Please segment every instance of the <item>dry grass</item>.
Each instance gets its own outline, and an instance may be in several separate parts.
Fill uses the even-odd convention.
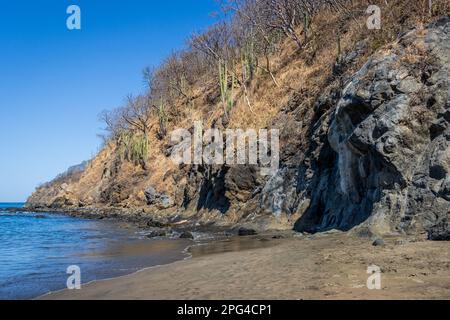
[[[204,128],[212,127],[247,128],[257,129],[271,127],[282,109],[293,104],[306,123],[314,117],[313,104],[333,80],[340,76],[335,74],[333,69],[338,57],[338,41],[343,55],[353,51],[358,43],[365,42],[365,48],[359,55],[353,64],[346,66],[346,72],[350,74],[360,68],[371,54],[397,38],[399,34],[413,27],[419,27],[440,15],[450,13],[450,0],[435,0],[432,18],[428,14],[428,0],[400,1],[389,1],[387,6],[385,0],[371,1],[355,0],[348,12],[334,12],[325,10],[313,18],[305,47],[300,51],[292,41],[286,40],[281,45],[280,51],[271,57],[271,65],[279,86],[275,85],[270,76],[259,70],[254,80],[248,88],[248,99],[250,103],[246,101],[243,88],[235,88],[235,105],[231,111],[229,120],[225,118],[220,100],[218,78],[202,81],[203,85],[192,88],[194,99],[189,102],[184,98],[169,108],[168,133],[177,128],[192,128],[194,121],[203,121]],[[108,145],[96,157],[86,171],[73,186],[72,192],[80,199],[88,203],[99,203],[101,196],[101,192],[113,183],[125,186],[127,198],[121,203],[125,206],[145,204],[143,190],[151,185],[161,192],[166,192],[173,195],[177,189],[187,183],[185,177],[176,182],[170,173],[179,170],[163,153],[171,135],[162,140],[158,139],[159,124],[156,118],[151,124],[149,160],[147,170],[127,162],[117,164],[114,145]],[[368,30],[366,26],[366,11],[368,4],[378,4],[382,10],[382,30]],[[409,58],[413,62],[420,58],[416,53],[412,52]],[[301,137],[296,136],[292,139],[306,138],[306,130],[302,129]]]

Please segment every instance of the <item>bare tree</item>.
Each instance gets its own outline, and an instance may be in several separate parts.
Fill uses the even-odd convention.
[[[158,72],[158,78],[162,80],[167,86],[166,90],[169,94],[173,92],[178,96],[181,96],[189,100],[191,99],[191,95],[188,91],[191,84],[189,81],[189,71],[185,62],[181,57],[179,52],[174,52],[167,58],[161,66]]]
[[[279,86],[271,68],[270,57],[274,50],[276,39],[275,33],[273,28],[269,26],[267,22],[271,19],[271,14],[266,5],[266,0],[228,0],[223,8],[226,10],[232,10],[235,14],[235,22],[247,30],[251,30],[252,41],[257,44],[257,52],[261,54],[265,61],[264,65],[257,63],[257,67],[268,73],[271,77],[276,86]]]
[[[206,32],[198,34],[194,34],[191,38],[189,42],[190,46],[194,49],[199,51],[203,53],[213,64],[220,59],[227,60],[230,58],[230,52],[232,40],[232,35],[230,31],[229,27],[226,22],[221,22],[216,24],[209,28]]]
[[[270,19],[266,21],[267,25],[275,30],[279,30],[283,32],[285,36],[291,39],[296,43],[299,48],[303,48],[303,44],[301,40],[299,35],[296,30],[300,24],[303,19],[304,14],[303,9],[299,1],[287,0],[267,0],[267,5],[266,3],[267,9],[273,14],[268,14]]]
[[[154,67],[145,67],[143,71],[143,79],[144,83],[147,88],[150,93],[154,87],[156,83],[156,79],[155,75],[158,71],[158,69]]]
[[[122,112],[122,108],[117,108],[112,110],[106,110],[102,111],[99,115],[99,120],[103,122],[107,126],[103,129],[108,133],[105,139],[117,139],[120,133],[121,132],[127,129],[127,125],[123,120],[121,116]]]
[[[146,96],[139,96],[135,98],[131,95],[127,95],[127,102],[126,106],[122,109],[121,116],[122,120],[129,125],[130,129],[133,130],[139,131],[145,136],[147,136],[149,132],[149,124],[151,117],[151,105],[149,105],[149,98]]]

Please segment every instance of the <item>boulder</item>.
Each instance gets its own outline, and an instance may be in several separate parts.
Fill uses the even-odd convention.
[[[375,240],[372,244],[374,246],[384,246],[385,244],[384,240],[379,238]]]
[[[166,230],[162,230],[162,229],[160,230],[153,230],[151,231],[147,234],[146,235],[147,238],[164,237],[168,234],[167,233]]]
[[[450,241],[450,227],[448,222],[447,221],[443,221],[438,224],[432,227],[428,232],[428,239],[434,241]]]
[[[165,209],[173,206],[174,205],[174,201],[173,200],[170,196],[165,193],[159,193],[152,187],[148,187],[144,192],[147,202],[148,205],[154,205],[158,207],[158,208]]]
[[[258,233],[253,229],[252,229],[241,227],[238,231],[238,235],[241,236],[250,236],[255,235]]]
[[[185,231],[181,233],[179,237],[181,239],[194,239],[194,237],[192,233],[188,231]]]

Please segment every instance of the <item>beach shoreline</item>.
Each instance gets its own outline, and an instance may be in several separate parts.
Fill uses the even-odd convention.
[[[94,282],[83,286],[81,290],[65,290],[38,297],[44,300],[73,300],[133,299],[144,300],[251,299],[269,300],[276,299],[432,299],[450,299],[450,253],[448,242],[434,242],[402,237],[392,237],[385,240],[386,244],[382,246],[373,246],[370,240],[339,232],[331,232],[326,234],[305,236],[294,236],[283,238],[263,237],[253,238],[254,241],[261,241],[272,244],[265,247],[202,255],[162,266],[148,268],[133,274],[112,279]],[[381,290],[368,290],[367,285],[368,274],[366,269],[372,265],[380,266],[382,285]]]
[[[16,213],[25,213],[27,212],[55,214],[78,218],[93,220],[101,220],[126,223],[131,224],[144,231],[153,230],[166,230],[168,234],[174,231],[180,235],[184,232],[197,232],[213,234],[218,237],[227,237],[237,235],[240,224],[229,221],[204,221],[195,217],[184,216],[174,213],[148,211],[145,207],[126,208],[116,207],[101,207],[97,206],[76,208],[72,207],[38,207],[26,206],[19,208],[14,207],[1,209],[7,212]]]
[[[82,287],[94,285],[108,281],[112,281],[131,276],[153,269],[168,266],[194,258],[213,255],[223,253],[227,251],[245,251],[257,248],[271,247],[277,245],[273,242],[266,242],[271,237],[276,237],[271,234],[266,233],[265,235],[261,236],[247,237],[217,238],[213,240],[194,242],[189,243],[181,252],[181,254],[186,256],[171,262],[158,265],[153,265],[143,268],[132,273],[122,275],[115,277],[108,278],[90,281],[81,285]],[[59,289],[61,290],[51,291],[33,298],[32,300],[44,300],[55,295],[62,294],[66,291],[70,291],[67,289]],[[222,246],[218,246],[221,242]],[[178,239],[171,239],[175,241]]]
[[[98,220],[61,214],[60,212],[33,212],[19,208],[15,210],[5,210],[1,206],[0,211],[2,218],[2,251],[0,274],[0,299],[32,299],[50,292],[56,292],[66,287],[66,281],[71,274],[67,274],[69,266],[77,266],[81,272],[81,283],[88,283],[102,279],[109,279],[132,273],[151,266],[167,264],[184,259],[190,255],[187,249],[194,243],[192,239],[184,238],[156,237],[148,236],[149,230],[139,228],[134,224],[116,220]]]
[[[148,300],[247,299],[252,300],[295,299],[450,299],[450,244],[446,242],[427,241],[425,236],[392,236],[384,239],[381,245],[374,246],[373,239],[359,236],[354,232],[331,231],[312,235],[297,233],[290,231],[269,231],[246,237],[237,237],[230,234],[226,237],[216,237],[208,240],[192,242],[183,250],[187,257],[165,264],[145,267],[133,273],[106,279],[91,281],[83,284],[81,290],[61,290],[47,293],[34,298],[38,300],[100,300],[104,299],[121,300]],[[367,290],[367,268],[373,265],[380,267],[383,283],[382,290]],[[49,213],[73,215],[60,209]],[[112,217],[111,220],[125,222],[122,218]],[[99,219],[91,215],[83,218]]]

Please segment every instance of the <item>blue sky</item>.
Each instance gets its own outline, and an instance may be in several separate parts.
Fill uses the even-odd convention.
[[[69,167],[92,157],[98,150],[100,141],[96,134],[101,133],[102,124],[98,120],[98,114],[105,109],[110,109],[121,105],[128,93],[138,93],[143,90],[142,69],[148,65],[156,65],[174,49],[181,48],[190,34],[216,22],[211,13],[218,10],[215,0],[152,0],[112,1],[90,0],[47,0],[31,1],[18,0],[0,3],[0,202],[24,201],[38,184],[49,180]],[[82,30],[69,31],[66,27],[66,8],[74,3],[81,8]]]

